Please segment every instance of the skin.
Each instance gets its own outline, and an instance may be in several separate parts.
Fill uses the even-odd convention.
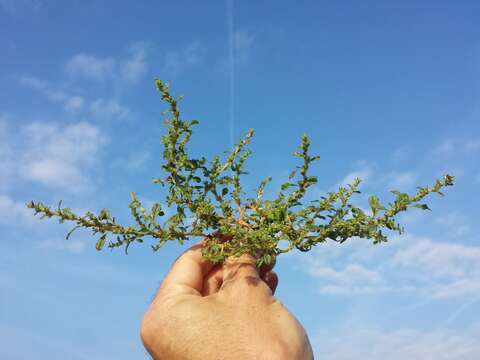
[[[203,239],[183,253],[174,263],[162,283],[141,324],[141,338],[145,347],[155,360],[195,360],[199,359],[222,360],[250,359],[269,360],[295,359],[302,360],[312,360],[313,355],[309,340],[303,327],[297,320],[274,296],[279,279],[273,270],[274,263],[269,267],[256,268],[254,256],[246,254],[238,258],[229,258],[222,264],[214,264],[202,258]]]

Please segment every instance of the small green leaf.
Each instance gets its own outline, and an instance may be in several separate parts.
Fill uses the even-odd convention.
[[[110,214],[108,209],[104,208],[100,211],[98,218],[100,219],[98,220],[108,220],[110,218]]]
[[[104,247],[106,239],[106,234],[103,234],[99,239],[96,244],[96,250],[98,251],[102,250],[103,246]]]
[[[423,210],[428,210],[432,211],[431,210],[428,206],[427,204],[417,204],[413,205],[413,207],[422,209]]]

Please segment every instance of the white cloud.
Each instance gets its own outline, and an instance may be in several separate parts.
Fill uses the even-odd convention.
[[[452,139],[449,139],[445,140],[436,146],[431,150],[431,154],[436,155],[450,155],[454,153],[455,151],[455,145],[453,140]]]
[[[137,151],[130,154],[126,162],[127,167],[132,170],[138,170],[142,168],[149,159],[150,157],[150,153],[146,151]]]
[[[219,59],[216,66],[219,71],[226,72],[231,72],[235,65],[246,65],[250,61],[252,49],[253,45],[255,41],[255,36],[247,30],[243,29],[238,29],[232,33],[230,38],[232,50],[232,53],[227,57],[223,57]]]
[[[55,87],[48,82],[39,78],[31,76],[22,76],[18,79],[20,84],[31,89],[40,93],[46,97],[46,98],[52,102],[59,103],[63,102],[68,101],[69,97],[67,93],[64,89],[60,89]]]
[[[310,274],[316,278],[322,283],[327,283],[320,286],[320,292],[326,294],[334,294],[345,295],[361,293],[378,292],[379,287],[383,286],[383,279],[379,272],[367,269],[361,265],[357,264],[347,264],[343,269],[337,270],[331,267],[318,264],[312,264],[309,268]]]
[[[69,252],[75,254],[79,254],[85,251],[86,245],[85,241],[58,239],[60,240],[47,240],[41,241],[37,244],[40,248],[51,249],[59,251],[64,251]]]
[[[434,157],[438,157],[439,156],[444,157],[448,157],[459,154],[464,155],[469,155],[476,151],[480,151],[480,138],[476,138],[456,139],[451,138],[445,140],[430,150],[430,155]]]
[[[373,174],[375,165],[366,161],[358,161],[358,169],[346,175],[340,182],[335,185],[335,189],[341,186],[344,187],[348,184],[352,184],[355,178],[357,177],[361,179],[361,185],[365,185],[372,175]]]
[[[386,175],[385,178],[387,182],[387,187],[391,190],[395,189],[404,191],[409,188],[413,185],[416,179],[415,173],[411,172],[392,172]]]
[[[234,59],[235,63],[240,64],[245,64],[249,61],[252,47],[256,37],[247,30],[240,29],[235,31],[233,35],[234,53]]]
[[[148,44],[141,41],[130,46],[128,55],[117,59],[110,57],[102,58],[91,54],[81,53],[73,56],[65,62],[64,69],[67,77],[73,80],[88,80],[98,82],[115,79],[115,83],[126,85],[137,83],[147,71],[146,57]],[[31,76],[20,76],[17,81],[22,85],[39,93],[53,103],[60,104],[66,112],[79,113],[84,110],[88,110],[96,116],[103,118],[110,118],[114,117],[123,118],[129,113],[129,109],[118,100],[103,96],[93,99],[78,94],[78,89],[82,90],[82,93],[88,93],[88,83],[84,82],[75,84],[75,91],[72,91],[72,82],[65,82],[58,84],[53,84],[47,81]],[[202,55],[200,43],[191,43],[181,53],[181,62],[180,67],[189,67],[197,63]]]
[[[112,75],[115,67],[115,60],[109,57],[103,58],[95,57],[97,56],[81,53],[74,56],[67,61],[65,65],[65,71],[68,76],[73,79],[79,79],[84,78],[100,82],[103,81]]]
[[[420,274],[428,274],[428,278],[423,279],[424,286],[418,289],[423,292],[427,292],[434,297],[446,297],[472,295],[477,296],[480,294],[480,247],[476,247],[457,244],[445,243],[436,243],[429,239],[418,239],[407,248],[398,251],[393,258],[393,264],[400,266],[401,269]]]
[[[9,141],[10,137],[10,133],[8,123],[8,116],[2,113],[0,116],[0,169],[3,169],[0,173],[0,189],[6,187],[10,184],[12,177],[14,174],[13,169],[14,167],[13,150]]]
[[[76,95],[72,95],[66,90],[56,88],[46,81],[33,77],[28,77],[24,76],[19,79],[20,84],[28,87],[40,93],[50,101],[56,103],[61,103],[64,110],[68,112],[77,113],[86,108],[87,108],[87,101],[84,97]],[[117,118],[122,119],[126,117],[130,112],[128,108],[116,100],[110,99],[99,98],[88,103],[88,108],[93,115],[99,118],[104,119]],[[131,76],[139,76],[139,73],[133,74],[132,72]],[[129,80],[134,81],[133,77]]]
[[[478,139],[468,139],[464,142],[463,147],[463,148],[466,153],[470,153],[475,151],[479,151],[480,149],[480,138],[476,138]]]
[[[82,96],[76,95],[72,95],[69,91],[62,87],[57,87],[46,81],[35,77],[29,76],[23,76],[18,79],[20,84],[33,90],[39,93],[45,97],[50,101],[54,103],[58,103],[62,104],[65,111],[70,112],[77,112],[81,110],[84,106],[86,101]]]
[[[480,270],[480,248],[472,247],[468,247],[464,245],[444,243],[435,243],[428,239],[417,239],[417,241],[409,246],[398,251],[392,259],[393,263],[403,267],[416,268],[427,271],[431,275],[437,277],[461,277],[471,270]],[[479,262],[478,266],[475,262]]]
[[[393,160],[398,161],[404,160],[408,158],[411,152],[411,149],[407,146],[401,146],[394,150],[393,154],[392,155]]]
[[[391,360],[468,360],[480,358],[480,334],[476,331],[468,331],[456,332],[444,330],[422,331],[413,329],[381,330],[377,329],[353,328],[335,333],[323,331],[319,332],[312,344],[316,358],[327,360],[355,360],[359,359],[380,360],[386,359]]]
[[[137,83],[145,73],[147,69],[146,57],[148,44],[144,42],[139,42],[131,45],[128,50],[128,55],[122,58],[118,58],[106,57],[102,58],[95,55],[83,53],[75,55],[68,60],[65,65],[65,71],[68,77],[76,80],[81,79],[92,80],[98,82],[102,82],[109,79],[122,80],[129,83]],[[188,50],[185,55],[191,55]]]
[[[70,98],[65,102],[64,109],[69,112],[75,112],[79,111],[83,108],[85,103],[85,99],[83,97],[79,96],[74,96]]]
[[[94,101],[90,104],[90,109],[93,114],[99,118],[108,119],[114,118],[121,119],[125,118],[129,113],[129,109],[115,100],[111,99],[103,99],[101,98]]]
[[[34,218],[33,211],[27,208],[25,203],[16,201],[7,195],[0,195],[0,223],[4,223],[8,224],[15,223],[25,223],[29,224],[33,222]]]
[[[448,233],[455,237],[461,237],[466,235],[470,232],[470,228],[468,218],[463,214],[458,211],[454,211],[438,218],[437,221],[440,225],[447,228]]]
[[[145,73],[147,69],[146,56],[146,49],[147,47],[145,43],[140,43],[132,45],[131,50],[130,56],[128,57],[121,63],[120,68],[121,77],[128,82],[134,83],[138,82]]]
[[[388,244],[373,246],[369,240],[355,238],[341,246],[332,241],[321,244],[305,262],[301,265],[307,273],[318,279],[318,288],[320,292],[325,294],[348,295],[364,293],[376,293],[389,291],[402,292],[414,292],[419,295],[434,298],[461,297],[468,296],[480,296],[480,247],[463,245],[458,243],[436,242],[430,239],[418,237],[411,235],[393,236]]]
[[[164,60],[164,64],[163,68],[164,72],[170,76],[175,76],[185,71],[202,62],[205,57],[206,53],[206,49],[202,43],[197,41],[187,44],[183,49],[172,51],[168,51],[165,55]]]
[[[90,180],[84,169],[94,163],[101,147],[107,141],[98,128],[85,122],[68,125],[62,125],[55,123],[35,122],[23,127],[20,132],[21,144],[17,149],[18,157],[18,162],[15,173],[25,179],[38,182],[48,186],[64,188],[70,191],[78,191],[90,185]]]

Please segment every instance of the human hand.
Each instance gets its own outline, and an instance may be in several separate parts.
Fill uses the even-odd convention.
[[[270,359],[280,360],[313,359],[313,353],[305,330],[295,317],[273,296],[279,280],[273,270],[273,265],[256,268],[254,256],[246,254],[238,258],[229,258],[222,264],[215,264],[202,258],[201,251],[204,239],[190,248],[177,259],[163,281],[141,324],[141,338],[146,348],[155,360],[205,360]]]

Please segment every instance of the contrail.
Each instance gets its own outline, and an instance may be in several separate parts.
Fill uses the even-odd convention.
[[[228,37],[229,47],[228,65],[229,67],[229,126],[230,144],[230,148],[233,148],[234,144],[234,112],[235,82],[235,70],[234,47],[234,35],[233,12],[233,0],[227,0],[227,13],[228,31],[229,39]]]
[[[466,302],[451,314],[445,321],[444,326],[449,325],[455,321],[461,314],[471,306],[480,300],[480,297],[476,297],[471,300]]]

